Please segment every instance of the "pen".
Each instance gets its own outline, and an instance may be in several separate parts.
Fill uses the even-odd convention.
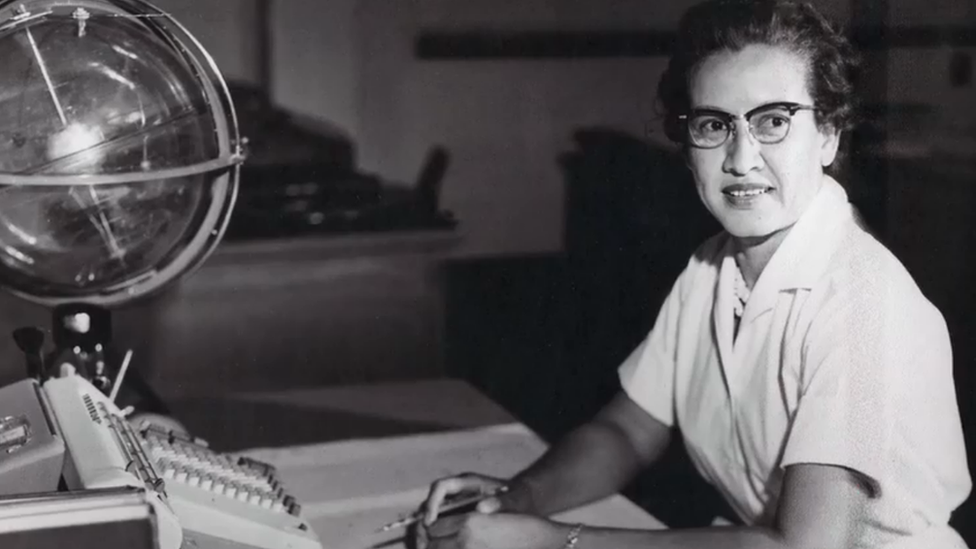
[[[474,504],[507,491],[507,487],[504,486],[495,490],[453,500],[442,505],[438,512],[442,513],[449,512],[455,510]],[[425,515],[425,511],[418,511],[414,513],[384,526],[377,530],[377,532],[383,532],[398,528],[409,526],[422,520]]]

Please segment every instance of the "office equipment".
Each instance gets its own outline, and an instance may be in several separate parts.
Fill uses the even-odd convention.
[[[234,548],[287,549],[322,549],[318,537],[301,515],[301,507],[278,480],[273,467],[243,456],[224,455],[211,450],[204,441],[146,423],[135,429],[113,402],[82,376],[68,369],[62,377],[52,378],[42,384],[28,379],[0,389],[0,470],[0,494],[10,496],[44,492],[45,497],[6,503],[0,498],[0,532],[4,517],[18,511],[16,504],[44,502],[65,506],[65,489],[74,492],[127,490],[137,494],[148,505],[159,549],[230,549]],[[72,510],[83,504],[75,502]]]
[[[357,166],[356,147],[345,131],[331,124],[305,117],[276,105],[265,91],[241,82],[230,82],[229,89],[237,110],[241,133],[248,136],[248,161],[241,169],[239,191],[233,216],[230,220],[225,238],[230,241],[285,239],[306,236],[385,231],[452,230],[457,223],[452,214],[439,207],[439,191],[449,160],[446,149],[434,147],[428,154],[416,179],[411,182],[386,180]]]
[[[53,419],[49,415],[49,408],[43,405],[44,394],[34,380],[28,379],[0,389],[0,496],[5,495],[51,491],[56,490],[63,464],[65,451],[63,440],[56,434]]]
[[[167,501],[164,484],[145,455],[139,438],[118,409],[106,396],[83,377],[72,372],[67,372],[63,377],[50,379],[42,385],[53,416],[56,420],[70,458],[66,460],[62,476],[67,488],[75,490],[130,487],[144,491],[156,517],[157,536],[160,549],[178,549],[182,543],[182,530],[176,516]]]
[[[143,439],[154,466],[163,476],[170,503],[179,518],[186,536],[202,548],[207,546],[206,540],[224,540],[246,546],[273,549],[321,549],[318,537],[301,515],[301,506],[282,487],[272,466],[241,456],[223,455],[210,450],[205,442],[182,434],[148,425],[142,429]]]
[[[0,497],[0,547],[7,549],[30,549],[54,547],[70,547],[74,549],[102,549],[107,546],[131,549],[156,549],[155,516],[144,491],[124,487],[122,488],[8,496]]]

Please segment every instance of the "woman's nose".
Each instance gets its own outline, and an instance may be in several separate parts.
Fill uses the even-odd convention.
[[[754,170],[761,170],[764,166],[764,161],[761,152],[761,145],[752,135],[747,126],[735,132],[730,138],[726,151],[726,157],[722,167],[725,172],[735,175],[745,175]]]

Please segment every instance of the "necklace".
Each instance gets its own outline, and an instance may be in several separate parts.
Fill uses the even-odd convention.
[[[733,308],[735,316],[741,318],[744,313],[745,306],[751,294],[751,292],[746,283],[737,262],[736,261],[735,279],[733,288],[734,290],[735,299],[733,303]]]

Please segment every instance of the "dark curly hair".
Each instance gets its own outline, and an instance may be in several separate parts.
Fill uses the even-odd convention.
[[[808,88],[817,107],[817,123],[821,128],[831,127],[841,131],[849,130],[855,122],[855,101],[853,85],[859,63],[857,54],[845,36],[807,2],[783,0],[710,0],[690,8],[681,20],[672,57],[658,85],[658,99],[664,112],[666,135],[674,142],[685,143],[685,130],[677,117],[690,109],[689,82],[693,72],[702,61],[711,55],[723,51],[739,51],[749,45],[762,44],[787,48],[807,61],[808,71]]]

